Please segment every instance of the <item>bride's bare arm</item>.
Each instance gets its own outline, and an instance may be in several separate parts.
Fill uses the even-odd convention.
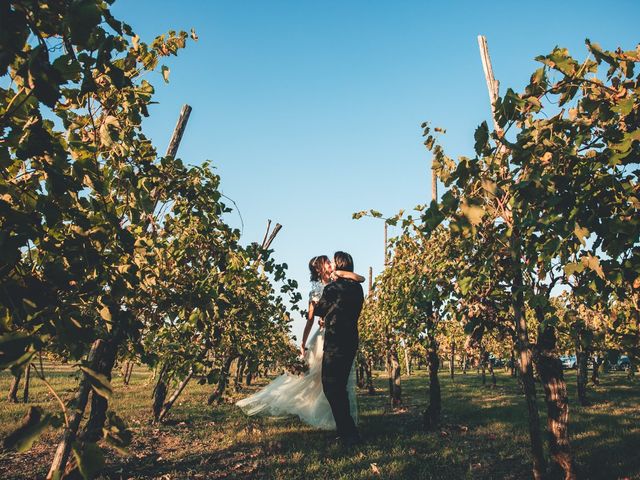
[[[365,282],[365,277],[362,276],[356,273],[342,270],[337,270],[333,272],[332,276],[335,275],[336,277],[348,279],[361,283]]]
[[[307,318],[307,322],[304,329],[302,341],[301,346],[301,354],[304,355],[307,340],[310,332],[313,325],[314,317],[315,302],[309,302],[309,305]]]

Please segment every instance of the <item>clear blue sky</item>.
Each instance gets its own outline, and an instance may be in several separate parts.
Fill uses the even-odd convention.
[[[565,47],[580,60],[586,58],[585,37],[608,49],[634,49],[639,42],[640,0],[622,0],[605,5],[602,1],[479,2],[475,1],[430,2],[426,1],[216,1],[118,0],[112,9],[116,17],[130,23],[145,42],[170,29],[195,29],[200,39],[166,63],[171,68],[170,83],[165,86],[159,72],[149,79],[156,87],[157,102],[143,128],[164,153],[182,103],[189,103],[194,109],[178,155],[193,165],[210,159],[222,178],[222,191],[237,202],[244,221],[244,242],[261,241],[268,218],[284,226],[274,245],[277,261],[288,263],[290,275],[299,281],[304,298],[308,292],[307,262],[311,256],[343,250],[353,254],[357,271],[365,275],[370,265],[377,274],[383,263],[383,223],[376,219],[351,220],[351,213],[372,208],[389,215],[425,202],[430,194],[430,158],[422,143],[420,123],[427,120],[448,130],[442,143],[450,156],[472,155],[474,127],[489,118],[489,103],[476,38],[479,33],[487,37],[494,70],[503,92],[509,87],[520,90],[538,66],[533,57],[548,53],[557,45]],[[304,321],[296,317],[292,331],[300,339]],[[240,226],[238,216],[233,214],[228,222]]]

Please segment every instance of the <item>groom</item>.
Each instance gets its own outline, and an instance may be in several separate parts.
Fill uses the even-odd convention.
[[[347,382],[358,347],[358,331],[357,322],[363,305],[364,297],[361,285],[353,280],[340,278],[324,287],[323,295],[314,308],[314,314],[324,319],[325,332],[322,368],[322,376],[323,390],[331,408],[336,423],[338,436],[345,446],[351,446],[360,442],[359,434],[353,419],[350,414],[349,402],[347,390]],[[353,272],[353,261],[350,254],[338,251],[334,255],[333,269]]]

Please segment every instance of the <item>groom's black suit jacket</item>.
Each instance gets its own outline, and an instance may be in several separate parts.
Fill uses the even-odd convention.
[[[364,299],[363,290],[360,283],[346,279],[341,278],[325,286],[322,297],[315,306],[314,315],[324,318],[325,327],[324,352],[348,354],[355,353],[358,347],[359,340],[357,323],[362,307]]]

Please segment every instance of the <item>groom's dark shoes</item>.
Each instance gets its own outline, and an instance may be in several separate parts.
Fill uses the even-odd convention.
[[[363,441],[358,432],[351,435],[341,436],[343,435],[338,435],[332,438],[331,445],[337,446],[343,449],[350,449],[357,446],[362,445]]]
[[[351,435],[344,437],[340,437],[340,439],[341,443],[344,448],[352,448],[362,444],[362,440],[358,432],[356,432]]]

